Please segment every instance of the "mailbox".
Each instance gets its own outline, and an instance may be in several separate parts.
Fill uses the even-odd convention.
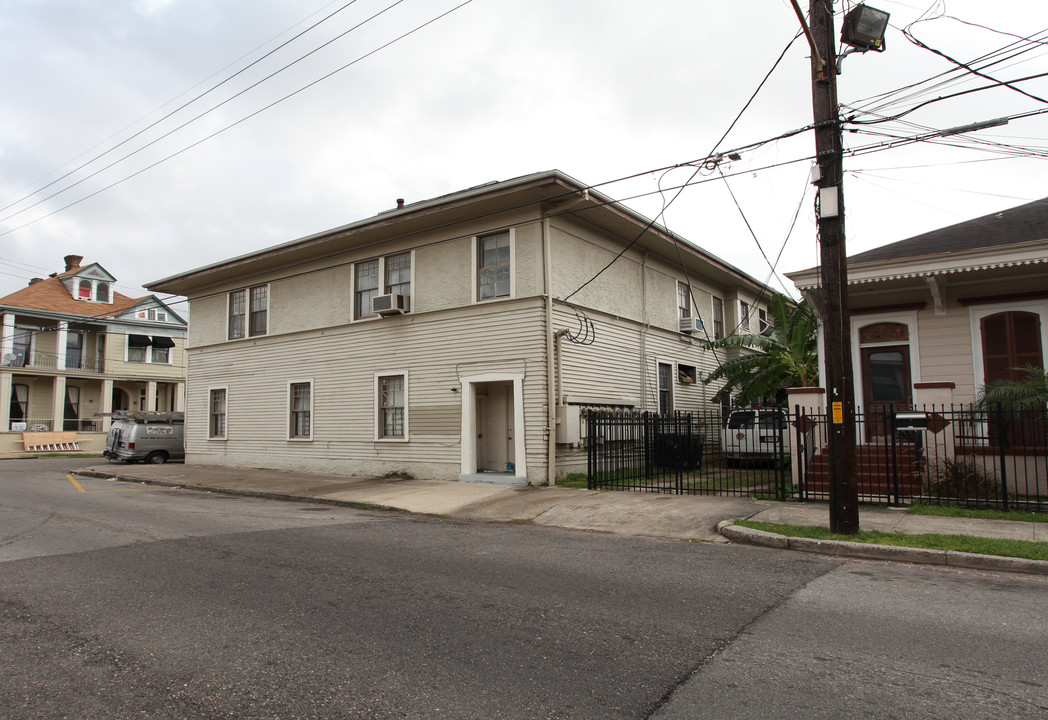
[[[903,411],[894,413],[894,423],[896,431],[911,431],[928,430],[928,414],[924,412],[907,411]]]

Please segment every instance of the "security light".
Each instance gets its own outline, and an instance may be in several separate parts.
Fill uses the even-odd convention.
[[[869,7],[863,4],[859,4],[846,14],[842,24],[841,41],[861,52],[872,50],[883,53],[885,47],[884,35],[888,24],[889,13]]]

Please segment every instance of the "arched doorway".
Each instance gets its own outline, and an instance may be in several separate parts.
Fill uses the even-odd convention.
[[[863,408],[866,415],[867,441],[874,441],[887,433],[884,419],[898,410],[909,408],[912,403],[912,385],[910,369],[909,329],[906,324],[891,322],[879,322],[860,328],[859,335]]]

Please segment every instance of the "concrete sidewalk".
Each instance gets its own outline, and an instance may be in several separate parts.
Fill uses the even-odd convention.
[[[276,499],[394,509],[417,513],[485,521],[526,522],[547,526],[630,535],[713,542],[735,541],[837,555],[964,566],[1048,574],[1048,562],[984,556],[962,557],[969,554],[835,542],[787,540],[782,536],[734,527],[731,521],[745,519],[792,525],[828,526],[828,510],[825,504],[784,503],[743,498],[593,491],[555,487],[518,487],[431,480],[338,476],[256,469],[174,464],[155,465],[103,463],[72,471],[79,475]],[[860,528],[903,534],[942,533],[1048,542],[1048,524],[1040,523],[909,515],[900,510],[875,508],[860,510]]]

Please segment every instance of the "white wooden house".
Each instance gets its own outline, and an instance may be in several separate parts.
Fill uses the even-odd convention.
[[[580,410],[593,407],[659,411],[707,409],[714,390],[700,382],[719,360],[707,347],[709,338],[736,327],[745,313],[755,322],[765,309],[769,291],[750,276],[556,170],[485,185],[389,210],[361,221],[153,282],[148,289],[189,296],[191,313],[186,423],[188,462],[376,475],[402,471],[418,477],[542,484],[562,473],[585,470]]]

